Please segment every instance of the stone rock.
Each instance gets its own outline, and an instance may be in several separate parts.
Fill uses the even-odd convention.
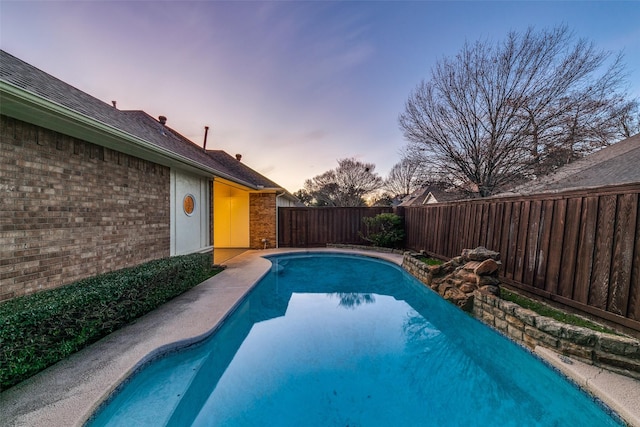
[[[426,286],[431,287],[431,286],[433,279],[433,275],[431,274],[427,274],[424,278],[424,282]]]
[[[573,343],[584,346],[593,347],[597,341],[597,337],[595,332],[589,329],[575,326],[571,325],[566,325],[563,334],[562,338],[566,338]]]
[[[454,286],[449,286],[442,294],[442,295],[445,299],[453,302],[456,303],[461,300],[465,300],[468,298],[466,294],[459,289]]]
[[[499,268],[499,265],[494,259],[490,258],[481,262],[473,271],[476,275],[489,275],[497,272]]]
[[[456,267],[457,267],[465,263],[465,260],[460,256],[452,258],[449,262]]]
[[[466,294],[472,293],[473,292],[477,289],[478,289],[477,285],[469,283],[463,283],[459,288],[460,290]]]
[[[472,294],[467,294],[467,298],[466,299],[457,301],[456,304],[463,310],[467,312],[471,312],[473,310],[474,302],[474,295]]]
[[[433,275],[437,275],[441,274],[442,270],[442,264],[438,264],[440,265],[436,265],[428,266],[427,268],[431,273]]]
[[[559,322],[554,320],[550,318],[540,316],[536,320],[536,326],[539,330],[556,337],[562,337],[564,330],[564,325]]]
[[[452,287],[454,286],[449,283],[445,282],[439,284],[436,289],[438,293],[442,296],[443,296],[447,293],[449,289],[454,288]]]
[[[640,342],[634,339],[621,336],[616,336],[601,334],[599,338],[599,342],[602,349],[606,352],[629,357],[640,361]]]
[[[457,265],[451,261],[449,261],[445,263],[440,265],[439,273],[437,274],[441,275],[444,275],[452,273],[456,269]]]
[[[500,260],[500,253],[489,250],[481,246],[474,249],[464,249],[462,252],[462,258],[473,261],[483,261],[487,259],[492,259],[496,261]]]
[[[482,263],[478,261],[470,261],[465,264],[464,263],[463,269],[472,272],[474,272],[475,269],[479,267]]]
[[[479,288],[479,292],[490,294],[495,296],[499,296],[500,294],[500,289],[498,286],[492,285],[484,285]]]
[[[463,280],[462,280],[458,278],[452,278],[447,281],[455,287],[458,288],[464,283]]]
[[[475,284],[477,281],[477,277],[476,275],[472,273],[468,273],[463,271],[456,276],[461,280],[462,283],[466,283]]]
[[[497,286],[501,283],[500,282],[499,278],[492,276],[476,276],[477,279],[476,284],[479,286],[490,285]]]

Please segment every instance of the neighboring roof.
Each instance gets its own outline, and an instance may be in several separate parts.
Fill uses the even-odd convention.
[[[76,132],[85,132],[81,128],[91,121],[104,132],[123,131],[122,136],[131,136],[129,144],[144,144],[146,149],[156,147],[155,156],[171,158],[171,164],[184,163],[192,167],[255,189],[269,188],[274,189],[282,189],[282,187],[220,150],[206,151],[174,130],[163,124],[143,111],[126,111],[120,110],[46,73],[0,49],[0,81],[11,85],[2,87],[3,103],[2,113],[18,111],[20,99],[24,91],[24,97],[33,95],[37,97],[27,111],[32,115],[38,99],[50,102],[49,106],[59,108],[60,112],[54,119],[65,118],[65,114],[77,113]],[[43,124],[45,119],[41,117],[39,125]],[[14,99],[9,96],[18,93]],[[69,121],[65,126],[71,126]],[[138,150],[141,154],[146,151]]]
[[[446,189],[439,185],[430,185],[418,189],[409,195],[404,197],[399,206],[421,206],[430,203],[439,203],[464,199],[466,196],[458,191]]]
[[[637,134],[562,167],[551,174],[528,182],[500,195],[526,194],[563,191],[573,189],[580,189],[632,183],[640,183],[640,134]]]

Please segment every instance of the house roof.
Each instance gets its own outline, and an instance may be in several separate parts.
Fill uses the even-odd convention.
[[[636,183],[640,183],[640,133],[600,150],[581,159],[564,166],[551,174],[521,185],[501,195],[542,193],[547,192],[557,192],[566,190],[592,188],[613,185]]]
[[[142,111],[132,111],[120,110],[48,74],[0,49],[0,80],[2,92],[2,113],[21,119],[36,120],[38,125],[51,128],[58,131],[73,130],[73,136],[86,138],[90,142],[107,145],[106,140],[95,137],[101,133],[113,133],[111,148],[118,149],[143,157],[152,156],[152,160],[175,166],[186,165],[192,170],[196,170],[224,178],[254,189],[283,189],[279,185],[253,170],[221,150],[207,151],[149,115]],[[45,109],[56,110],[56,115],[36,114]],[[131,146],[139,146],[127,149],[125,141]]]
[[[237,178],[258,188],[281,188],[279,185],[265,177],[222,150],[205,150],[170,127],[162,124],[144,111],[136,110],[138,111],[121,111],[126,115],[130,116],[130,120],[143,130],[145,134],[154,135],[161,145],[169,149],[174,152],[193,159],[210,166],[224,175]],[[162,134],[162,138],[157,136]]]
[[[465,198],[463,194],[458,191],[449,191],[439,185],[429,185],[418,189],[409,195],[404,197],[399,206],[421,206],[426,204],[431,195],[437,203],[459,200]]]
[[[237,176],[241,176],[247,181],[255,183],[257,187],[272,188],[279,188],[279,185],[249,167],[236,158],[221,150],[207,150],[206,152],[216,164],[233,174]]]

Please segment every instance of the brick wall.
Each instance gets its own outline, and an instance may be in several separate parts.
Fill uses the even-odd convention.
[[[6,117],[0,116],[0,301],[41,290],[57,287],[84,278],[158,258],[169,256],[170,234],[170,174],[169,168]]]
[[[250,216],[249,224],[250,246],[253,249],[261,249],[265,247],[265,243],[261,239],[267,239],[266,248],[274,248],[276,244],[276,193],[251,193],[249,202]]]

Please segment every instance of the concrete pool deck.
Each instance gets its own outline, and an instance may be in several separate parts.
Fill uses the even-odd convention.
[[[318,248],[314,249],[279,249],[244,252],[226,261],[227,269],[127,326],[27,380],[0,394],[0,426],[66,426],[81,426],[118,385],[141,365],[171,348],[196,342],[211,333],[246,294],[269,271],[271,263],[262,256],[280,253],[328,252],[359,253],[384,259],[399,265],[402,261],[402,255],[363,251]],[[547,349],[537,348],[536,353],[618,413],[630,425],[640,427],[640,381],[612,373],[571,359],[571,365]]]

